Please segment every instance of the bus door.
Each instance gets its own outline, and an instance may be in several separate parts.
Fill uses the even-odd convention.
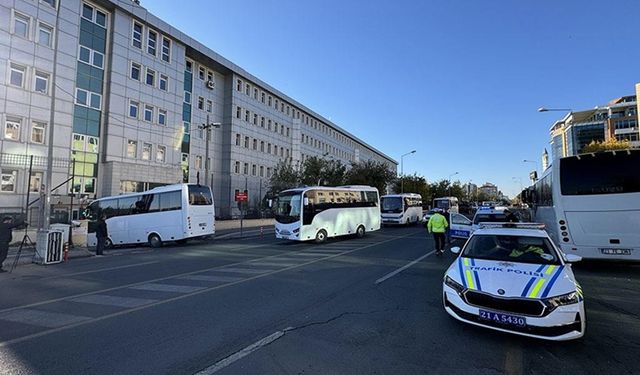
[[[450,225],[450,231],[451,237],[456,238],[461,238],[465,239],[469,238],[472,231],[472,221],[463,215],[458,213],[451,213],[450,216],[451,220]]]

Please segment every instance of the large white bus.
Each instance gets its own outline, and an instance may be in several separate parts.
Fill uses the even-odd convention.
[[[88,206],[86,215],[89,220],[88,231],[88,245],[95,245],[96,241],[95,232],[95,224],[100,215],[105,215],[108,231],[106,246],[147,243],[153,247],[158,247],[167,241],[185,241],[190,238],[212,235],[215,233],[215,222],[213,197],[209,187],[195,184],[176,184],[159,187],[143,192],[102,198],[94,201]]]
[[[457,197],[441,197],[433,199],[433,209],[441,209],[446,212],[453,213],[459,213],[459,206]]]
[[[579,255],[585,258],[631,260],[640,260],[640,150],[626,150],[593,153],[557,159],[533,186],[523,191],[522,196],[524,201],[529,204],[533,221],[544,223],[549,234],[565,253]]]
[[[380,204],[378,191],[375,187],[362,186],[324,187],[320,186],[293,189],[282,191],[278,196],[275,202],[275,228],[276,238],[303,241],[314,240],[320,244],[330,237],[354,234],[359,237],[365,236],[365,232],[380,230],[381,221]]]
[[[382,224],[396,224],[405,225],[418,223],[422,217],[422,198],[420,194],[412,193],[402,193],[404,194],[385,195],[381,197],[381,212]]]

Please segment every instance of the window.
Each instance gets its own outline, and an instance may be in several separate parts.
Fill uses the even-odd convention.
[[[267,167],[267,172],[266,177],[269,178],[271,177],[271,168],[269,167]]]
[[[207,100],[207,104],[206,111],[210,113],[212,112],[213,102],[211,100]]]
[[[199,170],[202,168],[202,156],[198,155],[195,159],[195,167],[198,171]]]
[[[158,124],[162,125],[166,125],[166,123],[167,111],[165,110],[160,109],[158,112]]]
[[[256,114],[254,114],[253,119],[253,124],[256,125],[257,125],[258,122],[257,118],[258,120],[258,115]]]
[[[186,60],[185,65],[185,69],[186,71],[191,73],[193,68],[193,62],[188,60]]]
[[[236,109],[236,118],[240,119],[241,117],[241,108],[238,106]]]
[[[48,90],[49,76],[48,74],[42,72],[36,71],[35,75],[34,90],[39,93],[47,95],[48,94]]]
[[[237,91],[241,91],[242,87],[242,81],[238,79],[237,81],[237,85],[236,87]]]
[[[204,98],[200,96],[199,98],[198,96],[198,109],[203,110],[204,108]]]
[[[270,132],[272,129],[272,123],[270,119],[268,121],[268,128],[267,128]]]
[[[240,172],[240,162],[236,161],[235,164],[234,172],[237,174],[241,173]]]
[[[244,163],[243,166],[243,174],[247,175],[248,173],[249,164],[248,163]]]
[[[11,85],[19,87],[24,87],[24,79],[26,68],[12,63],[11,65],[10,82]]]
[[[166,146],[159,146],[157,147],[156,156],[156,161],[159,162],[163,163],[165,162],[166,152]]]
[[[144,120],[148,122],[152,122],[154,115],[153,117],[154,110],[153,106],[147,105],[145,105],[144,116]]]
[[[17,171],[13,170],[7,170],[3,169],[0,178],[0,192],[15,192],[16,188]]]
[[[40,1],[49,5],[55,9],[56,7],[56,0],[40,0]]]
[[[257,167],[254,163],[252,166],[252,175],[255,176],[256,176],[257,172],[257,168],[256,170]]]
[[[85,151],[85,136],[80,134],[73,134],[72,149],[72,150],[77,151]]]
[[[106,28],[106,15],[105,13],[93,8],[93,7],[83,3],[82,17],[99,25]]]
[[[14,34],[18,35],[25,38],[29,38],[30,22],[30,17],[14,12],[14,20],[13,24],[14,30],[13,29]]]
[[[130,158],[136,158],[137,156],[137,141],[132,140],[128,140],[127,145],[127,157]]]
[[[131,65],[130,78],[136,80],[136,81],[140,81],[141,77],[141,72],[142,68],[140,64],[132,62]]]
[[[247,83],[245,87],[245,93],[246,95],[250,95],[250,85]]]
[[[159,83],[159,88],[164,91],[167,91],[168,89],[168,78],[166,75],[162,74],[160,74]]]
[[[154,70],[147,68],[146,71],[146,84],[153,86],[155,86],[155,76],[156,74]]]
[[[188,121],[184,121],[183,123],[184,133],[186,134],[190,134],[190,123]]]
[[[244,146],[245,148],[249,148],[249,137],[247,136],[245,136],[244,142]]]
[[[78,59],[83,62],[96,67],[102,69],[104,65],[104,55],[101,53],[80,45],[79,50],[79,54]]]
[[[263,141],[261,141],[260,146],[260,151],[263,152],[265,151],[265,142]]]
[[[263,129],[265,126],[265,118],[261,116],[260,125]]]
[[[260,177],[264,177],[264,166],[260,166],[259,170],[260,172]]]
[[[261,102],[264,103],[265,103],[265,94],[263,91],[261,94]]]
[[[133,23],[132,38],[132,45],[137,48],[142,49],[142,40],[143,26],[140,24],[136,22]]]
[[[184,102],[187,104],[191,104],[191,93],[187,91],[185,91],[184,96]]]
[[[170,58],[171,42],[169,39],[163,36],[162,40],[162,44],[161,59],[166,62],[170,62]]]
[[[42,185],[42,179],[43,173],[41,172],[32,172],[30,177],[29,186],[29,191],[32,192],[39,192]]]
[[[138,119],[139,106],[139,102],[135,101],[130,101],[129,106],[129,117]]]
[[[257,150],[257,141],[255,138],[253,141],[253,150]]]
[[[273,148],[274,150],[274,155],[276,155],[277,157],[278,151],[278,146],[276,145],[275,144]]]
[[[4,139],[9,140],[14,140],[16,141],[20,139],[20,128],[21,122],[19,119],[15,119],[7,118],[5,122],[5,124]]]
[[[254,99],[257,99],[258,93],[258,92],[257,88],[254,88],[253,95]]]
[[[200,80],[204,80],[205,78],[205,68],[203,66],[199,66],[198,73],[198,77]]]
[[[207,71],[207,81],[209,81],[213,82],[214,80],[214,76],[212,71]]]
[[[147,45],[147,52],[152,55],[156,56],[157,37],[157,33],[156,32],[152,30],[148,30]]]
[[[268,143],[267,148],[267,153],[269,153],[270,155],[271,151],[271,145],[272,144]]]
[[[99,143],[98,145],[99,140],[97,137],[87,136],[87,142],[86,151],[89,152],[94,153],[98,153],[99,151]]]
[[[247,121],[249,121],[250,113],[247,109],[245,112],[245,121],[249,122]]]
[[[38,37],[37,41],[40,45],[48,47],[52,47],[53,33],[53,28],[50,26],[43,23],[39,23],[38,26]]]
[[[271,106],[272,104],[272,97],[270,96],[268,96],[268,106]]]
[[[44,144],[45,131],[46,127],[46,123],[42,122],[34,121],[32,122],[31,141],[33,143]]]
[[[152,151],[152,145],[149,143],[143,143],[142,154],[142,160],[150,160],[150,158]]]

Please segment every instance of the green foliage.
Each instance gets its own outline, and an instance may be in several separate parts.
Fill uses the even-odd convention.
[[[423,195],[423,201],[427,202],[430,205],[432,205],[433,199],[443,197],[452,196],[457,197],[459,201],[466,200],[467,198],[464,190],[459,180],[452,183],[448,180],[441,180],[430,184],[429,185],[430,196],[429,196],[427,201]]]
[[[412,175],[401,176],[393,182],[393,191],[400,194],[403,190],[406,193],[417,193],[421,195],[425,203],[428,204],[429,197],[431,196],[430,187],[425,178],[416,174]]]
[[[623,150],[631,148],[630,142],[628,140],[624,140],[620,141],[616,139],[612,138],[602,142],[596,141],[592,141],[587,145],[583,147],[581,153],[590,153],[602,151]]]
[[[301,177],[300,172],[293,167],[290,162],[280,161],[274,169],[274,172],[269,181],[270,187],[270,194],[275,195],[284,190],[294,188],[300,185]]]
[[[345,183],[351,185],[367,185],[375,187],[383,194],[386,190],[386,186],[390,184],[395,178],[395,171],[390,170],[387,165],[381,162],[377,162],[370,160],[360,162],[358,163],[351,163],[351,168],[347,171],[346,176]]]
[[[326,159],[314,156],[306,159],[302,165],[301,176],[301,184],[309,186],[321,185],[332,186],[336,186],[343,185],[344,183],[347,166],[337,160],[326,160]]]

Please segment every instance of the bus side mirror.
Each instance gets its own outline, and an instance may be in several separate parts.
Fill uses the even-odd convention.
[[[309,199],[308,197],[304,197],[303,202],[304,206],[308,206],[309,204]]]
[[[451,252],[455,254],[459,254],[461,249],[460,247],[452,247],[450,250]]]

